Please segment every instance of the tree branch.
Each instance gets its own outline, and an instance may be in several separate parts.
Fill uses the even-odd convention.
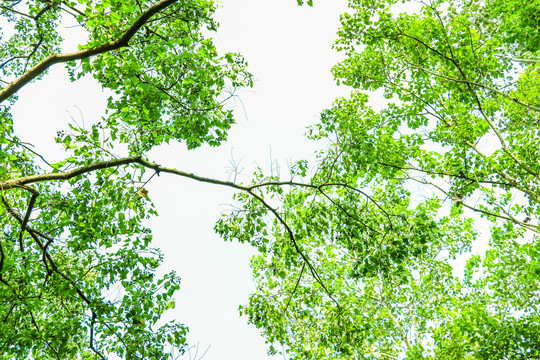
[[[0,190],[6,190],[16,188],[27,187],[27,184],[49,181],[67,180],[80,175],[102,169],[130,164],[139,164],[146,168],[152,169],[158,173],[167,173],[192,179],[201,182],[214,184],[229,187],[246,192],[251,196],[258,200],[264,207],[270,211],[285,228],[297,252],[308,266],[314,278],[321,286],[336,305],[340,308],[339,304],[333,297],[331,293],[307,257],[302,251],[296,241],[293,231],[277,211],[272,207],[261,197],[252,191],[259,186],[245,186],[225,181],[204,177],[172,168],[167,168],[143,159],[140,155],[95,163],[64,172],[35,175],[2,181],[0,181]],[[67,278],[64,274],[58,273],[63,277],[72,283],[71,279]],[[304,185],[317,188],[316,186],[296,183],[298,185]],[[53,269],[58,272],[54,263],[52,263]],[[326,187],[335,184],[325,184]],[[85,298],[84,294],[80,293],[81,297]],[[275,183],[268,182],[267,186]],[[47,253],[50,262],[52,261]],[[43,244],[39,246],[43,249]],[[294,184],[290,181],[289,184]],[[34,233],[30,232],[31,236]]]
[[[127,46],[130,40],[135,34],[152,16],[179,0],[163,0],[158,3],[150,7],[135,20],[135,22],[124,32],[122,36],[107,43],[77,52],[65,54],[52,54],[50,55],[11,83],[0,92],[0,103],[4,101],[23,87],[47,70],[51,66],[55,64],[82,59],[107,52]]]
[[[383,297],[370,296],[368,296],[374,300],[378,301],[386,310],[401,336],[408,350],[412,350],[412,346],[409,340],[405,331],[401,325],[398,320],[392,313],[390,309],[386,304],[382,298]]]
[[[283,311],[283,314],[285,314],[288,308],[292,298],[296,292],[297,289],[303,274],[305,268],[305,264],[307,263],[304,262],[301,269],[300,273],[298,277],[294,288],[288,299],[287,303]]]
[[[540,60],[530,59],[526,59],[514,58],[502,55],[494,55],[497,57],[514,62],[524,63],[529,64],[535,64],[540,62]]]
[[[297,242],[293,232],[289,226],[277,211],[267,203],[263,198],[249,190],[244,190],[256,199],[266,207],[269,211],[273,213],[277,220],[284,226],[287,233],[294,246],[296,251],[302,258],[305,264],[307,264],[314,278],[321,286],[330,298],[336,305],[339,310],[341,307],[337,301],[332,295],[332,294],[326,286],[318,273],[311,263],[309,259],[303,252],[300,248]]]
[[[25,216],[21,224],[21,229],[19,235],[19,243],[21,252],[24,252],[23,241],[23,234],[26,229],[26,227],[28,222],[36,200],[39,194],[36,190],[30,187],[26,187],[31,190],[32,194]]]
[[[18,11],[12,8],[2,5],[0,5],[0,8],[5,9],[3,10],[8,11],[22,16],[31,19],[33,19],[33,17],[25,13],[21,12]]]
[[[124,158],[111,160],[102,162],[98,162],[85,166],[80,167],[70,171],[54,173],[49,173],[37,175],[33,175],[19,178],[4,180],[6,181],[0,181],[0,190],[7,190],[15,188],[20,188],[27,184],[36,183],[47,181],[65,180],[87,173],[102,169],[129,164],[136,163],[140,156],[135,156]]]
[[[28,307],[28,311],[30,315],[32,322],[37,331],[41,336],[41,331],[33,314],[31,307],[27,304],[26,303],[24,304]],[[60,356],[56,350],[52,347],[49,342],[45,341],[45,344],[53,351],[55,355],[58,360],[61,360]]]
[[[540,225],[530,224],[524,221],[520,221],[515,218],[507,212],[500,206],[496,204],[493,204],[507,215],[506,216],[496,213],[471,206],[465,203],[462,198],[459,202],[459,204],[473,211],[489,216],[505,220],[510,221],[526,229],[536,233],[540,233]],[[422,184],[429,185],[436,188],[448,197],[452,197],[452,195],[446,191],[441,187],[431,182],[417,179],[410,177],[408,178],[412,180]]]
[[[5,256],[2,245],[1,240],[0,241],[0,282],[1,282],[6,285],[9,286],[9,284],[4,278],[3,280],[2,272],[4,264]],[[8,314],[9,316],[9,313]]]
[[[100,359],[105,360],[107,359],[94,347],[94,325],[97,317],[95,313],[95,312],[92,311],[91,325],[90,334],[90,340],[89,345],[90,349],[100,357]]]
[[[472,81],[465,78],[463,80],[444,75],[427,69],[421,66],[411,63],[409,63],[410,66],[423,71],[437,77],[439,77],[447,81],[451,82],[464,84],[470,86],[475,86],[497,94],[503,96],[503,97],[525,107],[540,113],[540,107],[535,106],[524,102],[507,94],[507,93],[491,87],[487,85]]]

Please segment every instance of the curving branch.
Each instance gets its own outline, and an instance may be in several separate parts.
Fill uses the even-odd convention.
[[[300,248],[297,242],[292,230],[285,220],[279,214],[276,209],[272,207],[261,197],[254,193],[250,190],[246,190],[249,194],[263,204],[263,206],[273,213],[278,220],[285,228],[287,232],[289,237],[293,244],[297,253],[303,258],[304,264],[308,265],[310,271],[314,278],[321,286],[330,298],[336,305],[339,310],[341,307],[337,300],[335,299],[330,291],[326,286],[322,279],[316,270],[311,263],[309,259]]]
[[[23,234],[25,231],[32,211],[35,204],[35,202],[39,194],[36,190],[30,187],[27,187],[30,191],[32,193],[31,198],[29,202],[25,216],[21,224],[21,229],[19,235],[19,244],[21,252],[24,252],[23,241]]]
[[[145,167],[152,169],[158,173],[163,172],[190,178],[197,181],[221,185],[244,191],[257,200],[268,210],[272,213],[277,220],[283,225],[296,251],[302,258],[304,262],[308,267],[312,275],[339,309],[341,309],[339,304],[325,284],[321,277],[311,263],[309,259],[300,248],[296,240],[296,238],[291,228],[278,212],[261,197],[252,191],[258,187],[273,185],[277,183],[271,182],[250,186],[239,185],[228,181],[223,181],[199,176],[191,173],[187,173],[176,169],[166,168],[154,163],[151,163],[139,157],[135,162]],[[289,182],[285,182],[282,184],[288,184],[305,185],[305,184]]]
[[[163,0],[150,7],[138,17],[128,29],[124,32],[122,36],[105,44],[100,45],[87,49],[72,53],[62,54],[52,54],[37,64],[0,91],[0,103],[6,100],[27,84],[46,71],[50,67],[55,64],[84,59],[127,46],[129,42],[136,32],[147,23],[152,16],[178,1],[179,0]]]

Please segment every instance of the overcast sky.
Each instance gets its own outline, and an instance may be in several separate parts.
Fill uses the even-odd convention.
[[[316,122],[321,110],[330,106],[335,96],[346,94],[346,89],[337,89],[329,70],[339,59],[331,48],[339,22],[339,16],[346,8],[345,0],[315,0],[315,7],[298,7],[295,0],[223,0],[217,16],[221,26],[214,38],[220,52],[235,51],[244,55],[256,80],[254,88],[242,91],[236,103],[236,124],[231,131],[227,145],[212,149],[206,147],[189,152],[177,145],[162,147],[151,152],[150,159],[162,165],[226,180],[233,160],[246,175],[238,181],[246,181],[256,164],[267,170],[272,160],[280,163],[282,176],[287,174],[287,161],[313,157],[314,144],[305,139],[305,127]],[[247,245],[224,243],[213,231],[214,222],[231,206],[233,192],[229,189],[162,174],[146,186],[160,216],[148,222],[154,233],[154,245],[161,248],[165,255],[163,271],[175,270],[182,278],[182,286],[177,295],[177,307],[168,315],[190,327],[188,341],[195,346],[199,342],[199,356],[209,347],[205,360],[267,359],[265,343],[257,330],[238,315],[238,305],[246,303],[253,286],[249,259],[253,252]],[[63,68],[57,65],[46,78],[21,90],[20,99],[14,110],[16,130],[23,140],[33,143],[49,162],[61,160],[62,155],[53,142],[57,130],[65,128],[71,116],[81,123],[83,117],[86,124],[99,120],[104,113],[106,98],[96,81],[87,77],[71,85]]]

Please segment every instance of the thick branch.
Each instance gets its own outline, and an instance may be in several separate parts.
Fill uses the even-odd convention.
[[[127,46],[129,41],[142,26],[154,15],[177,1],[178,0],[163,0],[158,3],[148,8],[123,34],[120,38],[111,41],[107,43],[77,52],[65,54],[52,54],[43,60],[11,83],[0,92],[0,103],[4,101],[34,79],[44,72],[51,66],[58,63],[63,63],[71,61],[84,59],[89,57],[107,52]]]
[[[252,187],[244,186],[228,181],[224,181],[211,178],[204,177],[190,173],[186,172],[173,168],[163,167],[158,164],[147,161],[138,156],[139,157],[127,158],[126,159],[133,159],[131,162],[139,164],[147,168],[152,169],[158,173],[167,173],[184,177],[201,182],[208,183],[230,187],[235,189],[244,191],[248,191],[252,189]]]
[[[23,187],[28,184],[37,183],[46,181],[67,180],[80,175],[102,169],[129,164],[136,163],[140,156],[135,156],[124,158],[111,160],[102,162],[98,162],[85,166],[80,167],[73,170],[64,172],[35,175],[12,179],[4,181],[0,181],[0,190],[6,190]]]
[[[28,222],[36,200],[39,194],[36,190],[32,189],[32,195],[27,209],[26,214],[21,225],[21,230],[19,234],[19,243],[21,252],[24,252],[23,243],[23,234],[26,229],[27,224]]]
[[[4,284],[9,286],[9,283],[5,280],[3,279],[2,272],[4,264],[5,256],[2,245],[1,240],[0,241],[0,282],[4,283]],[[9,316],[9,313],[8,314]]]

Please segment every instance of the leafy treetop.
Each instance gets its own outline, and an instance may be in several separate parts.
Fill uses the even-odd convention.
[[[250,242],[261,250],[252,263],[258,288],[242,311],[253,324],[262,329],[273,353],[281,349],[292,359],[519,359],[539,357],[539,314],[540,263],[538,239],[540,211],[540,123],[538,23],[539,4],[533,2],[483,1],[423,1],[399,14],[399,1],[349,0],[349,12],[344,14],[335,46],[346,58],[332,69],[337,82],[354,88],[349,98],[338,98],[332,107],[322,112],[319,124],[311,129],[311,138],[330,140],[331,146],[319,155],[320,164],[308,184],[288,183],[294,189],[284,193],[281,187],[267,188],[269,195],[282,199],[281,214],[288,226],[267,220],[268,210],[249,211],[257,206],[252,198],[242,197],[243,208],[223,219],[216,228],[224,238]],[[491,223],[491,237],[480,236],[470,215],[476,213]],[[383,94],[387,101],[376,110],[367,102],[373,90]],[[307,174],[305,166],[296,170],[298,176]]]

